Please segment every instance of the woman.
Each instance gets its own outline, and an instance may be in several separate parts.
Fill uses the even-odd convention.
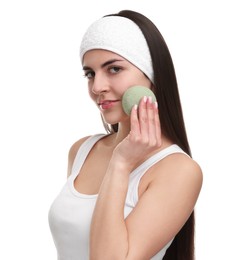
[[[108,133],[82,138],[71,147],[69,154],[68,180],[51,207],[49,214],[50,226],[58,253],[58,260],[86,260],[151,259],[194,260],[194,209],[202,184],[202,172],[199,166],[191,157],[182,114],[175,73],[171,57],[163,38],[158,30],[148,18],[136,12],[126,10],[113,15],[106,16],[93,23],[86,32],[81,43],[80,54],[84,72],[88,82],[89,94],[100,110],[103,121]],[[129,116],[124,113],[121,103],[123,93],[133,85],[141,85],[151,89],[155,94],[158,102],[153,102],[150,97],[143,97],[139,104],[134,105]]]

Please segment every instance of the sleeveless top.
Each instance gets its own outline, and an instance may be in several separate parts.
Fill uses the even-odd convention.
[[[48,217],[50,229],[52,233],[53,239],[57,250],[58,260],[89,260],[89,236],[91,220],[98,194],[94,195],[81,194],[74,188],[74,181],[79,173],[82,166],[89,152],[96,142],[106,135],[103,134],[99,134],[90,137],[81,145],[77,153],[73,164],[72,171],[61,191],[52,204],[50,208]],[[126,218],[134,208],[138,201],[138,187],[141,178],[149,168],[157,162],[169,155],[175,153],[184,153],[184,151],[178,146],[174,144],[160,151],[152,156],[130,173],[128,190],[125,203],[124,216]],[[171,245],[172,240],[154,256],[150,260],[162,260],[168,247]]]

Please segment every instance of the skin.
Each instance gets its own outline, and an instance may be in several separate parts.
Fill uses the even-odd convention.
[[[154,154],[172,144],[161,132],[157,103],[152,103],[149,97],[144,97],[138,106],[133,107],[130,117],[125,114],[121,105],[121,98],[125,90],[134,85],[141,85],[151,88],[151,82],[141,71],[119,55],[105,50],[91,50],[85,54],[83,62],[84,71],[88,81],[89,94],[100,110],[106,122],[111,124],[119,123],[119,130],[117,134],[108,135],[97,142],[89,154],[74,184],[79,192],[87,194],[99,194],[93,214],[90,237],[90,260],[111,260],[115,259],[142,260],[149,259],[165,246],[178,232],[192,213],[202,185],[202,172],[198,164],[192,159],[184,154],[178,153],[168,156],[151,167],[142,178],[138,189],[139,200],[136,206],[126,219],[123,217],[125,198],[127,192],[129,175],[137,166]],[[68,169],[69,175],[78,148],[86,139],[87,137],[76,142],[71,148],[69,154],[69,165]],[[105,100],[116,101],[109,105]]]

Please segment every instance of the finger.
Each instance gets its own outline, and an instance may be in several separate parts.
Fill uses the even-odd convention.
[[[155,106],[153,102],[152,101],[152,97],[148,97],[147,102],[147,115],[148,121],[147,119],[148,126],[149,144],[151,145],[155,145],[156,143],[156,124],[155,119],[156,121],[155,114]]]
[[[139,109],[139,118],[140,130],[143,142],[148,142],[149,136],[149,132],[148,134],[149,129],[148,122],[147,102],[147,98],[145,95],[140,102]]]
[[[154,111],[155,123],[156,135],[157,145],[160,146],[161,146],[161,126],[159,114],[158,108],[158,104],[156,101],[154,104]]]
[[[136,105],[135,104],[132,108],[130,116],[130,125],[131,131],[130,133],[135,135],[137,135],[135,136],[140,135],[140,128],[138,116],[138,106]]]

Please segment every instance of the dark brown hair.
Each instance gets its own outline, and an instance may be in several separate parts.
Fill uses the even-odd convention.
[[[130,19],[138,25],[145,37],[151,54],[154,73],[154,85],[152,89],[156,96],[158,104],[160,121],[163,134],[170,139],[174,143],[180,146],[185,152],[191,156],[191,153],[187,137],[183,116],[176,77],[174,66],[168,47],[163,37],[155,25],[148,18],[141,14],[130,10],[123,10],[116,14],[111,14],[111,16],[121,16]],[[175,237],[171,245],[168,249],[163,259],[164,260],[194,260],[194,228],[195,224],[194,215],[194,211],[192,213],[187,221]],[[110,131],[114,132],[118,132],[118,124],[112,125]]]

